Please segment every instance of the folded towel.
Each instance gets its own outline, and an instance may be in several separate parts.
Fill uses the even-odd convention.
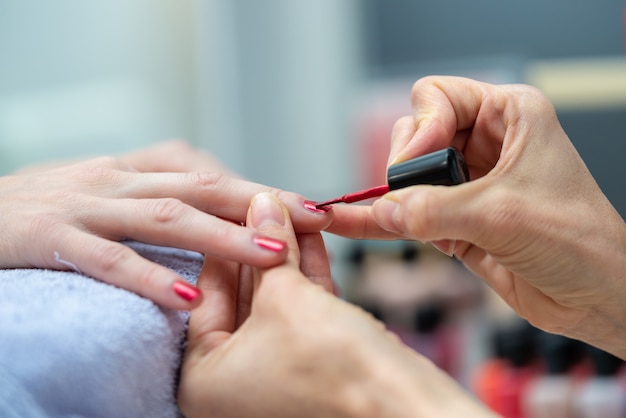
[[[163,308],[131,292],[94,280],[79,273],[32,269],[0,270],[0,417],[180,417],[175,400],[177,378],[184,343],[188,313]],[[193,252],[129,242],[130,246],[145,257],[176,271],[184,278],[194,283],[201,268],[203,257]]]

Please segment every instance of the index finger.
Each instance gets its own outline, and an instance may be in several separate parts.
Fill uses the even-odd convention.
[[[352,239],[372,239],[387,240],[403,238],[397,234],[384,230],[377,224],[372,215],[371,205],[335,205],[333,208],[334,216],[333,221],[330,226],[325,229],[326,232]]]
[[[313,205],[307,204],[307,200],[302,196],[298,194],[231,177],[219,171],[207,172],[175,173],[130,173],[126,174],[131,178],[124,186],[122,197],[141,199],[165,198],[170,197],[176,198],[195,208],[221,218],[244,222],[251,199],[257,194],[265,192],[271,194],[281,201],[288,209],[294,225],[299,232],[317,232],[325,228],[332,220],[332,213],[317,209]]]
[[[394,136],[390,154],[390,162],[395,163],[451,146],[463,150],[465,138],[457,135],[458,132],[472,128],[476,122],[484,99],[487,84],[460,77],[436,76],[430,76],[418,80],[413,87],[411,97],[413,112],[413,122],[415,126],[415,133],[411,136],[405,134]],[[395,129],[401,133],[406,133],[408,129]]]

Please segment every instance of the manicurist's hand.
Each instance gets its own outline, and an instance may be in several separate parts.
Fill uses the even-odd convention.
[[[330,292],[330,269],[320,234],[294,235],[288,210],[268,193],[253,198],[247,224],[252,231],[287,243],[289,250],[286,263],[267,269],[251,269],[226,260],[210,260],[210,268],[203,269],[198,284],[207,295],[200,306],[191,313],[187,351],[184,359],[178,400],[186,417],[377,417],[486,417],[491,415],[458,387],[456,383],[426,359],[410,350],[384,329],[383,325],[362,310],[339,299]]]
[[[145,259],[118,241],[130,239],[152,244],[183,248],[252,265],[266,267],[283,262],[287,254],[285,243],[241,226],[245,218],[251,197],[262,191],[270,191],[281,199],[290,210],[298,232],[317,232],[331,223],[331,216],[308,205],[301,196],[235,178],[215,168],[214,160],[193,153],[183,144],[171,143],[124,157],[137,164],[140,170],[121,159],[99,158],[53,168],[39,168],[0,178],[0,232],[0,268],[32,267],[58,269],[75,269],[103,281],[135,292],[165,306],[177,309],[189,309],[200,303],[201,293],[168,269]],[[160,162],[156,155],[166,159],[173,149],[180,149],[186,158]],[[181,173],[187,166],[197,171]]]
[[[414,114],[398,121],[393,130],[390,164],[450,146],[462,151],[469,168],[471,182],[453,187],[418,186],[392,192],[373,204],[372,219],[385,230],[410,238],[431,242],[444,252],[462,260],[467,267],[483,278],[522,316],[540,328],[586,341],[626,358],[626,243],[626,224],[601,191],[560,125],[553,107],[539,91],[529,86],[517,85],[498,86],[456,77],[430,77],[417,81],[411,94]],[[338,222],[344,216],[336,211]]]

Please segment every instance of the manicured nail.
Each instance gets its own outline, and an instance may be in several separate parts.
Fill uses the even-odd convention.
[[[283,251],[287,246],[286,242],[272,238],[258,235],[253,238],[254,243],[258,246],[264,249],[272,251],[277,253]]]
[[[192,301],[199,297],[201,293],[199,289],[186,282],[182,281],[178,281],[173,284],[173,289],[176,294],[187,301]]]
[[[315,213],[328,213],[332,208],[330,205],[326,206],[317,207],[315,202],[309,200],[305,200],[303,204],[304,207],[308,210]]]
[[[256,228],[266,225],[278,225],[285,226],[285,218],[281,204],[275,197],[268,193],[261,193],[253,197],[251,204],[251,217],[253,226]]]

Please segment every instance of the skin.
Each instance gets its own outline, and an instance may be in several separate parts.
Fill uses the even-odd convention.
[[[626,227],[623,220],[607,200],[559,124],[553,108],[541,93],[527,85],[496,86],[455,77],[429,77],[416,82],[412,95],[414,114],[398,121],[392,133],[391,164],[452,145],[463,151],[473,181],[454,187],[418,186],[389,193],[370,206],[339,206],[333,209],[335,217],[327,231],[353,238],[388,239],[407,238],[428,241],[443,252],[461,259],[465,265],[489,283],[518,313],[539,328],[577,338],[626,358],[624,325],[626,321],[624,274],[626,267]],[[204,268],[198,283],[212,296],[192,313],[178,402],[187,417],[285,416],[320,417],[482,417],[493,416],[429,361],[404,346],[370,316],[311,283],[310,278],[328,288],[328,268],[321,242],[310,235],[297,243],[286,211],[277,200],[267,196],[254,199],[247,219],[247,227],[288,242],[289,252],[285,264],[267,269],[251,268],[224,260],[211,260],[211,268]]]
[[[253,183],[232,176],[207,154],[197,150],[180,141],[172,141],[117,158],[105,157],[67,164],[27,168],[13,175],[0,177],[0,229],[2,236],[0,243],[0,268],[47,268],[65,270],[70,262],[84,273],[108,283],[133,291],[164,306],[176,309],[190,309],[200,304],[201,296],[189,301],[180,297],[173,289],[174,284],[182,280],[176,273],[142,257],[118,241],[132,239],[151,244],[183,248],[256,266],[266,267],[282,263],[287,255],[286,249],[273,251],[254,243],[258,233],[242,226],[250,200],[256,193],[269,192],[281,199],[289,209],[299,232],[318,232],[331,222],[332,214],[307,210],[302,196]]]
[[[626,359],[626,285],[626,224],[604,195],[560,125],[552,105],[539,91],[529,86],[517,85],[498,86],[457,77],[427,77],[416,82],[412,92],[413,115],[401,119],[394,125],[389,163],[396,163],[452,145],[462,151],[469,167],[471,182],[454,187],[416,186],[389,193],[369,207],[336,207],[334,222],[327,230],[347,237],[389,239],[401,237],[430,242],[446,254],[453,255],[484,280],[522,317],[541,329],[579,339]]]
[[[330,269],[320,234],[295,235],[288,210],[270,194],[261,194],[253,199],[247,221],[248,228],[287,242],[289,251],[285,264],[270,269],[251,268],[223,259],[209,259],[199,278],[199,284],[207,296],[200,306],[191,313],[188,335],[188,344],[183,365],[178,400],[185,417],[366,417],[489,417],[493,415],[472,399],[450,378],[425,358],[406,347],[379,322],[359,308],[335,297],[331,292]]]

